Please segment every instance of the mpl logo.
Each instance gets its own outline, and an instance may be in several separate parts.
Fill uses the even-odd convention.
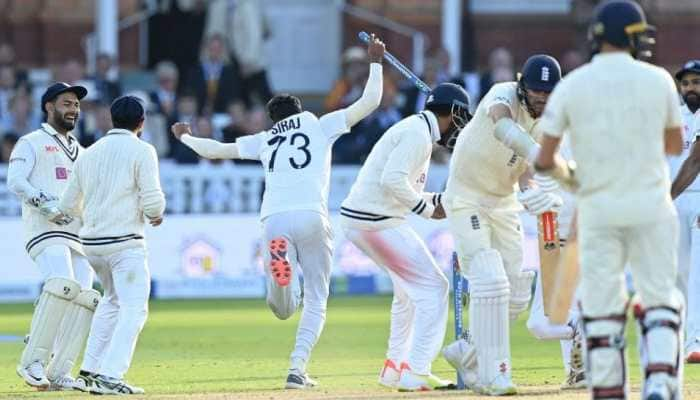
[[[56,146],[50,145],[46,145],[45,147],[45,151],[48,153],[58,152],[59,150],[60,149]]]
[[[204,237],[199,237],[185,242],[182,248],[181,269],[184,276],[195,278],[211,277],[219,272],[220,266],[221,252],[219,248]]]
[[[427,174],[423,173],[417,178],[417,183],[425,183],[426,179],[426,175]]]

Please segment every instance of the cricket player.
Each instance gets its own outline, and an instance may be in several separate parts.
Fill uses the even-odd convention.
[[[328,218],[327,203],[331,162],[331,150],[334,142],[379,106],[382,94],[382,60],[385,48],[384,43],[372,35],[367,48],[370,64],[369,76],[361,97],[347,108],[326,114],[319,118],[301,108],[300,99],[289,95],[277,95],[267,103],[267,113],[275,125],[269,130],[236,139],[236,143],[224,144],[208,139],[193,137],[188,124],[177,123],[171,128],[175,136],[203,157],[217,159],[251,159],[261,161],[265,171],[265,190],[260,215],[264,232],[264,240],[268,249],[264,254],[266,271],[269,275],[267,281],[267,304],[279,319],[286,320],[292,316],[301,303],[302,292],[298,276],[300,269],[303,274],[303,287],[304,305],[290,362],[285,389],[304,389],[318,384],[308,376],[306,369],[312,349],[318,340],[325,322],[332,258],[332,234]]]
[[[129,384],[123,379],[131,363],[138,337],[147,319],[150,290],[150,275],[147,263],[144,229],[147,220],[153,227],[161,224],[165,207],[165,198],[160,186],[157,155],[154,147],[140,139],[145,119],[145,112],[140,100],[132,96],[123,96],[113,102],[110,109],[113,127],[106,135],[86,150],[76,163],[67,187],[61,198],[58,207],[65,216],[81,216],[84,222],[79,234],[90,262],[95,269],[104,289],[104,295],[96,309],[80,372],[76,382],[76,388],[96,394],[144,394],[143,389]]]
[[[445,334],[448,306],[449,283],[424,243],[406,221],[406,215],[413,213],[427,219],[444,219],[440,193],[423,192],[434,142],[451,148],[460,131],[470,119],[468,94],[460,87],[448,82],[437,86],[427,98],[424,111],[401,120],[386,131],[370,152],[341,208],[341,223],[345,236],[376,263],[386,269],[393,283],[394,295],[391,312],[391,326],[386,360],[379,377],[379,384],[404,391],[431,390],[451,384],[431,374],[431,363],[440,350]]]
[[[686,297],[687,307],[686,315],[687,319],[685,350],[686,361],[690,363],[700,363],[700,293],[698,289],[700,285],[700,180],[695,178],[700,170],[700,146],[696,143],[700,132],[700,60],[689,60],[675,76],[680,84],[680,92],[684,101],[681,110],[684,128],[683,150],[680,156],[669,156],[669,163],[673,180],[671,191],[678,213],[680,228],[678,262],[678,286]]]
[[[536,154],[535,129],[550,93],[561,78],[561,70],[557,60],[547,55],[535,55],[526,60],[518,81],[495,84],[480,103],[473,118],[458,139],[453,156],[443,203],[450,224],[463,273],[469,281],[470,302],[469,309],[469,329],[473,343],[461,339],[444,348],[443,354],[449,363],[458,370],[467,386],[483,394],[496,395],[514,394],[517,390],[512,381],[509,333],[509,324],[527,309],[531,295],[531,288],[534,272],[521,270],[523,253],[519,214],[522,204],[533,216],[561,207],[563,201],[554,190],[544,190],[543,186],[530,186],[531,175],[526,168]]]
[[[682,147],[681,115],[674,80],[665,70],[634,58],[648,55],[646,48],[651,42],[644,12],[638,4],[630,0],[605,1],[597,7],[589,30],[594,56],[591,62],[570,73],[552,93],[540,126],[544,134],[535,166],[537,171],[550,174],[567,186],[577,188],[579,259],[581,267],[580,297],[584,330],[587,343],[587,367],[593,399],[625,399],[628,393],[627,385],[624,332],[628,299],[623,270],[628,261],[639,297],[634,308],[640,326],[643,375],[642,398],[647,400],[678,399],[682,398],[682,348],[683,296],[676,287],[678,220],[671,198],[669,173],[665,154],[680,154]],[[577,169],[555,156],[563,132],[568,132]]]
[[[58,197],[66,187],[75,162],[83,150],[71,132],[78,121],[80,114],[80,101],[88,92],[83,86],[71,86],[65,83],[55,83],[46,90],[41,99],[41,107],[46,119],[41,128],[22,136],[11,153],[7,182],[8,188],[22,200],[22,218],[25,232],[26,250],[39,269],[44,280],[44,285],[33,315],[28,341],[17,368],[17,373],[29,385],[41,390],[71,390],[74,382],[69,374],[84,344],[95,308],[100,296],[99,292],[92,289],[93,271],[84,255],[83,247],[77,234],[82,224],[81,218],[60,217],[57,207]]]

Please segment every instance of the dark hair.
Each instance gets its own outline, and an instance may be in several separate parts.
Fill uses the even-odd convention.
[[[142,103],[137,97],[131,96],[122,96],[113,102],[110,108],[113,127],[117,129],[124,129],[132,131],[136,130],[144,120],[145,111]]]
[[[280,94],[275,96],[267,103],[266,108],[269,118],[275,123],[288,117],[302,112],[302,108],[300,99],[289,94]]]

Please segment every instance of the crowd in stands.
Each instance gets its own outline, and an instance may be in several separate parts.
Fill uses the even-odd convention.
[[[263,107],[272,95],[267,77],[262,49],[269,32],[258,1],[240,0],[235,15],[227,16],[226,1],[213,1],[208,11],[209,15],[202,40],[200,61],[193,65],[178,67],[174,62],[166,60],[158,62],[151,71],[154,83],[150,90],[128,91],[142,99],[147,109],[147,120],[142,138],[154,145],[160,158],[179,164],[196,164],[203,162],[195,153],[172,137],[168,130],[174,121],[190,122],[196,135],[233,143],[237,138],[269,128],[270,122]],[[82,101],[80,121],[74,133],[83,146],[88,146],[101,138],[111,128],[109,104],[125,92],[120,81],[119,68],[108,54],[98,54],[93,73],[86,73],[86,66],[79,60],[67,60],[39,84],[31,81],[30,74],[16,63],[13,48],[7,44],[0,44],[0,162],[7,163],[12,148],[20,136],[38,128],[43,118],[38,99],[48,81],[56,80],[86,86],[90,94]],[[426,96],[414,86],[403,80],[393,68],[385,68],[384,90],[381,105],[373,114],[353,127],[351,134],[342,136],[334,147],[333,161],[337,164],[361,164],[379,137],[392,125],[401,119],[422,109]],[[449,74],[450,57],[444,49],[439,48],[427,53],[422,78],[431,87],[448,80],[458,83],[468,89],[474,106],[494,83],[515,80],[517,68],[508,49],[496,48],[490,54],[488,68],[480,74],[470,73],[455,77]],[[368,74],[366,51],[360,47],[350,47],[342,53],[342,66],[339,76],[323,102],[323,110],[313,110],[323,113],[346,107],[360,97]],[[581,53],[571,51],[562,56],[562,68],[567,72],[584,62]],[[450,154],[436,148],[435,161],[446,162]],[[227,17],[236,22],[227,25]],[[251,162],[234,161],[239,165]]]

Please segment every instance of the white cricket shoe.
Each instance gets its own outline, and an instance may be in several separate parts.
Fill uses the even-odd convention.
[[[285,385],[285,389],[305,389],[312,388],[318,385],[318,382],[310,378],[306,373],[302,374],[296,373],[289,373]]]
[[[577,322],[570,322],[573,332],[572,345],[570,353],[570,370],[566,380],[561,386],[561,390],[572,390],[585,389],[587,385],[584,361],[583,356],[583,336],[581,326],[581,324]]]
[[[70,375],[66,375],[55,380],[50,380],[50,385],[47,391],[66,391],[75,389],[75,381]]]
[[[497,370],[490,382],[479,382],[474,389],[477,393],[492,396],[496,396],[513,395],[517,394],[517,389],[512,381],[511,374],[511,367],[510,360],[504,359],[496,366]]]
[[[93,379],[92,385],[89,389],[91,394],[108,395],[116,395],[141,394],[145,393],[145,389],[128,384],[125,380],[108,377],[103,375],[96,375]]]
[[[643,399],[646,400],[671,400],[672,398],[671,392],[667,384],[662,380],[653,380],[650,378],[645,385],[645,393]]]
[[[18,366],[16,370],[17,373],[27,384],[40,390],[46,390],[50,387],[50,382],[46,376],[45,372],[44,367],[41,362],[37,360],[32,362],[27,367]]]
[[[381,385],[393,389],[397,387],[401,376],[401,371],[406,365],[405,363],[401,363],[398,367],[394,361],[389,359],[386,359],[383,367],[379,375],[378,382]]]
[[[408,366],[401,370],[401,375],[397,387],[400,392],[428,391],[453,388],[454,386],[450,381],[442,379],[432,374],[424,375],[415,374]]]
[[[570,370],[566,380],[561,384],[560,388],[563,390],[579,390],[587,388],[587,383],[586,378],[585,371],[577,371],[573,370]]]
[[[97,374],[92,373],[84,370],[80,370],[78,375],[74,381],[74,389],[84,392],[89,392],[97,375]]]
[[[461,338],[448,345],[443,348],[442,353],[445,359],[458,373],[467,388],[473,388],[476,384],[478,380],[476,350],[473,344],[463,338]]]

